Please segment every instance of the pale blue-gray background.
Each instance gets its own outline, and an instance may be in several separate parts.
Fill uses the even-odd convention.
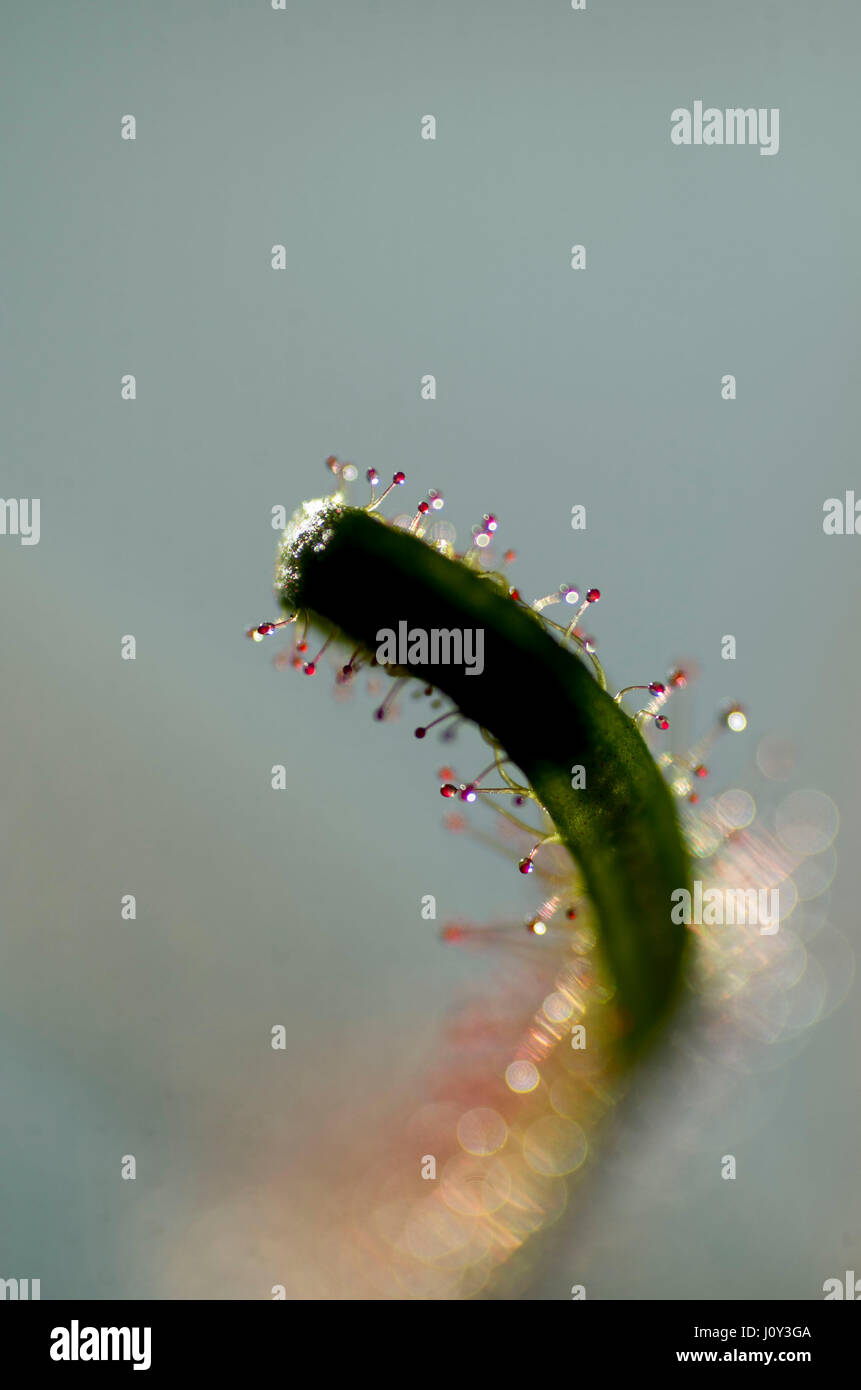
[[[4,1124],[0,1277],[41,1277],[43,1296],[165,1296],[164,1249],[202,1198],[216,1212],[244,1171],[290,1175],[316,1125],[370,1078],[418,1075],[431,1026],[488,964],[445,952],[416,909],[421,893],[437,893],[442,916],[520,915],[532,898],[501,864],[445,834],[433,778],[441,753],[371,721],[368,697],[336,709],[327,684],[277,672],[241,632],[272,612],[270,508],[325,491],[324,455],[407,472],[409,501],[438,486],[460,531],[491,507],[520,556],[516,580],[530,596],[568,580],[603,588],[594,626],[617,684],[659,677],[677,657],[699,659],[702,679],[677,724],[699,729],[726,695],[749,705],[752,732],[719,754],[718,776],[752,785],[756,736],[775,729],[798,743],[800,784],[823,788],[842,806],[841,859],[831,919],[851,937],[857,929],[859,539],[823,536],[822,501],[858,487],[859,12],[856,3],[599,3],[576,15],[566,3],[296,0],[278,14],[265,1],[16,3],[2,12],[3,371],[1,495],[42,498],[40,546],[1,537],[3,725],[0,1103]],[[597,1297],[819,1297],[823,1279],[860,1266],[857,991],[774,1081],[781,1091],[764,1126],[746,1126],[733,1111],[650,1205],[608,1194],[588,1257],[549,1261],[532,1296],[562,1299],[576,1277]],[[694,102],[780,108],[780,153],[671,146],[669,112]],[[739,1154],[741,1180],[704,1183],[717,1145]],[[266,1046],[274,1022],[288,1026],[287,1056]],[[119,922],[119,896],[137,894],[137,923]],[[268,789],[272,763],[287,764],[289,792]],[[720,636],[737,635],[735,665],[719,661]],[[588,270],[570,271],[571,243],[587,245]],[[288,271],[270,270],[270,246],[287,244]],[[587,532],[569,530],[572,504],[588,506]],[[438,400],[418,399],[424,372],[438,376]],[[119,1180],[124,1153],[138,1156],[137,1183]],[[120,401],[120,376],[135,373],[139,399]],[[438,118],[436,143],[418,138],[424,113]],[[719,398],[725,372],[738,376],[737,402]],[[124,633],[137,636],[137,662],[119,660]],[[119,139],[123,114],[137,116],[137,142]],[[204,1270],[196,1292],[230,1291]]]

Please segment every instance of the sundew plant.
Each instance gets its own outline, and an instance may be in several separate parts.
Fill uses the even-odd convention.
[[[458,551],[453,528],[438,517],[444,499],[432,490],[406,514],[387,520],[380,504],[407,482],[400,471],[383,491],[376,470],[368,470],[369,502],[351,506],[347,495],[358,469],[329,458],[336,490],[299,508],[282,533],[274,589],[283,614],[248,631],[255,642],[288,631],[294,644],[275,661],[317,677],[333,657],[337,687],[389,680],[372,716],[385,722],[409,689],[428,707],[414,735],[441,738],[447,751],[439,786],[452,831],[466,830],[481,803],[496,816],[508,871],[532,876],[541,889],[525,922],[480,927],[455,921],[441,930],[448,944],[517,943],[510,983],[476,1019],[461,1020],[445,1082],[428,1078],[426,1103],[385,1141],[385,1155],[361,1178],[343,1177],[328,1281],[310,1287],[327,1297],[361,1286],[371,1298],[460,1298],[503,1295],[524,1278],[539,1236],[557,1223],[602,1153],[616,1105],[641,1084],[682,1029],[688,1055],[709,1056],[717,1038],[761,1047],[803,1031],[825,1008],[802,982],[807,951],[791,919],[800,897],[811,901],[827,886],[827,874],[810,859],[833,840],[828,799],[809,792],[783,810],[779,834],[756,824],[752,799],[739,791],[708,796],[708,758],[721,731],[741,733],[749,722],[741,705],[727,707],[693,748],[667,752],[671,707],[690,679],[682,668],[613,689],[587,627],[601,591],[568,584],[531,601],[510,580],[514,551],[498,549],[498,519],[486,513]],[[449,764],[453,732],[462,724],[475,725],[487,749],[486,765],[459,777]]]

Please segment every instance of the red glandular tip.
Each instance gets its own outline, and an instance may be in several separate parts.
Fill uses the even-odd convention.
[[[664,716],[662,715],[655,718],[655,724],[658,729],[664,731],[669,727],[669,720]]]
[[[440,789],[441,795],[446,798],[450,798],[457,795],[457,787],[451,783],[445,783]]]
[[[591,588],[587,591],[586,598],[587,602],[594,603],[600,599],[601,595],[600,590],[596,588]]]
[[[403,485],[405,483],[406,477],[405,473],[399,470],[393,474],[393,484],[399,486]]]
[[[306,675],[311,676],[316,675],[316,665],[314,662],[310,662],[303,665],[303,670]]]
[[[534,872],[534,864],[532,859],[527,856],[518,863],[520,873],[525,875]]]
[[[651,682],[649,685],[649,691],[654,695],[662,695],[666,693],[665,686],[660,682]]]

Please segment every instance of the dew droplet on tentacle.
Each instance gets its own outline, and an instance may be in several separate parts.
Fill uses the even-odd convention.
[[[266,637],[274,633],[282,628],[293,624],[296,620],[296,615],[294,614],[289,617],[274,621],[266,621],[254,627],[247,629],[246,634],[250,639],[256,642],[262,641]]]
[[[452,718],[456,719],[461,717],[459,709],[455,709],[449,711],[433,720],[429,724],[416,728],[415,733],[416,738],[423,739],[431,729]]]
[[[310,660],[304,665],[303,669],[306,675],[313,676],[316,672],[319,661],[329,646],[333,639],[334,634],[332,634],[326,640],[315,657]],[[306,650],[306,644],[303,643],[299,649]]]
[[[365,512],[373,512],[385,499],[394,488],[401,486],[406,482],[406,475],[400,470],[393,474],[392,481],[382,494],[377,498],[373,498],[365,508]],[[374,475],[378,483],[379,480],[375,472]]]
[[[573,635],[581,617],[589,606],[599,601],[601,596],[600,590],[596,588],[589,588],[583,600],[573,618],[570,622],[566,631],[566,638]],[[573,602],[577,600],[570,600]]]

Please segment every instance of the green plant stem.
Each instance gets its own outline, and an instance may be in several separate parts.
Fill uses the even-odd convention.
[[[597,917],[601,949],[615,984],[621,1022],[620,1047],[630,1058],[643,1052],[670,1011],[678,993],[686,932],[670,920],[671,891],[689,885],[689,865],[669,790],[634,723],[598,685],[580,658],[553,640],[534,615],[463,563],[445,557],[413,535],[389,526],[360,509],[344,508],[329,517],[326,544],[303,551],[288,600],[374,652],[380,631],[406,621],[412,630],[484,628],[484,670],[477,676],[456,665],[409,666],[409,673],[449,695],[465,716],[489,732],[523,772],[582,871]],[[584,767],[586,787],[572,789],[572,768]]]

